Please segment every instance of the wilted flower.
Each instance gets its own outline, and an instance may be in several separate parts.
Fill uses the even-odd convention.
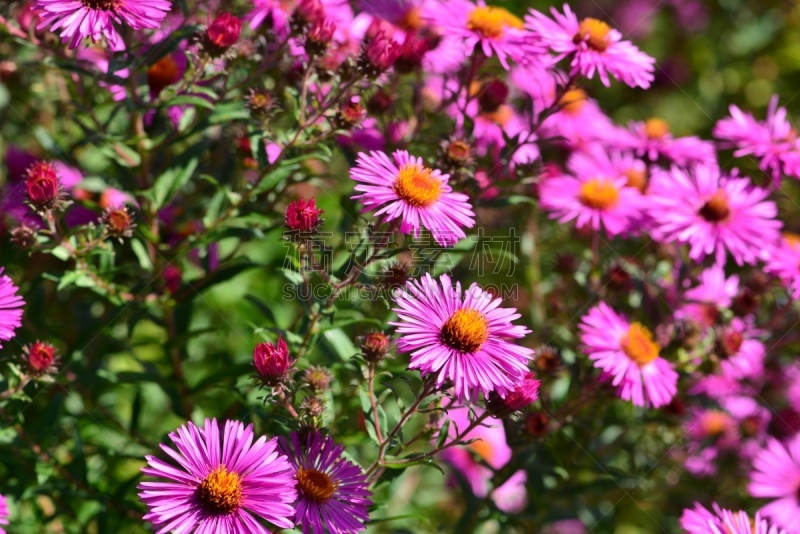
[[[126,237],[130,238],[133,234],[133,231],[136,226],[133,221],[133,216],[125,205],[120,207],[108,208],[105,212],[102,218],[102,222],[106,227],[109,234],[118,238]]]
[[[334,119],[335,128],[347,130],[351,129],[359,124],[366,117],[366,112],[362,105],[359,102],[351,101],[342,105]]]
[[[11,230],[11,239],[19,248],[26,249],[30,248],[37,243],[36,230],[24,224],[19,225]]]
[[[320,366],[312,366],[304,371],[302,381],[316,394],[320,394],[325,392],[329,387],[333,377],[328,370]]]

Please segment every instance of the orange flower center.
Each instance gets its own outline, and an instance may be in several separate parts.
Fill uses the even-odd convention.
[[[503,36],[508,27],[522,29],[524,25],[522,20],[517,17],[504,8],[492,6],[478,6],[472,12],[467,22],[467,28],[477,33],[486,38],[496,39]]]
[[[583,183],[580,188],[579,199],[582,204],[593,209],[606,210],[615,206],[619,200],[619,192],[615,183],[609,180],[601,178],[593,178]]]
[[[728,415],[720,411],[711,411],[704,414],[700,423],[704,434],[711,436],[717,436],[721,434],[729,427],[730,419]]]
[[[412,7],[397,21],[397,25],[404,30],[418,30],[423,26],[424,22],[422,15],[422,10],[418,7]]]
[[[225,466],[220,466],[209,474],[202,482],[197,490],[197,495],[204,510],[213,514],[226,514],[237,510],[243,501],[241,478],[237,473],[228,471]]]
[[[647,185],[648,174],[646,169],[630,168],[623,173],[627,179],[627,186],[637,189],[642,193],[644,193]]]
[[[336,491],[338,486],[331,478],[328,474],[314,469],[298,468],[296,476],[298,488],[302,492],[304,496],[311,500],[319,503],[324,502],[331,498]]]
[[[726,220],[730,214],[730,208],[728,203],[727,196],[724,191],[719,190],[705,202],[698,212],[699,215],[709,222],[714,223]]]
[[[788,245],[792,248],[800,248],[800,235],[790,232],[783,232],[782,234],[784,239]]]
[[[561,109],[571,115],[577,115],[583,107],[588,99],[586,92],[581,89],[573,89],[566,92],[561,98],[559,102]]]
[[[577,43],[584,41],[593,49],[599,52],[605,51],[610,44],[608,37],[611,30],[610,26],[604,22],[594,18],[585,18],[580,23],[578,33],[574,38],[574,42]]]
[[[120,0],[80,0],[86,7],[90,9],[103,10],[108,10],[115,11],[120,6],[121,2]]]
[[[500,126],[505,126],[508,122],[513,116],[513,109],[508,104],[502,104],[496,111],[489,113],[483,113],[482,117]]]
[[[487,462],[492,456],[493,450],[490,444],[484,440],[478,439],[467,446],[472,451],[483,460]]]
[[[644,131],[647,138],[655,140],[664,138],[670,131],[669,124],[661,118],[650,118],[645,122]]]
[[[627,333],[621,342],[622,348],[627,357],[632,361],[641,366],[649,364],[659,356],[659,345],[653,340],[653,336],[649,329],[648,329],[640,323],[635,322],[631,324]]]
[[[443,325],[440,332],[440,339],[446,345],[462,353],[473,353],[478,351],[489,338],[489,321],[482,313],[474,309],[463,308],[454,312]]]
[[[431,170],[416,164],[409,164],[402,166],[394,185],[394,189],[398,196],[407,203],[413,206],[425,208],[435,203],[441,197],[441,182],[433,176]]]

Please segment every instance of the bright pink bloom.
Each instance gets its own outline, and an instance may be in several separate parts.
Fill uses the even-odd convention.
[[[224,12],[217,15],[209,26],[206,31],[206,45],[216,54],[220,54],[224,52],[234,45],[240,37],[242,25],[242,21],[229,13]]]
[[[10,514],[9,511],[8,502],[6,497],[0,494],[0,525],[8,525],[8,518]],[[0,527],[0,534],[6,534],[6,530]]]
[[[672,163],[684,166],[692,164],[716,164],[716,152],[713,143],[694,136],[682,137],[674,137],[666,121],[656,118],[652,118],[646,121],[630,123],[627,130],[619,129],[616,136],[608,136],[607,141],[609,146],[625,150],[631,150],[641,157],[646,157],[653,162],[657,162],[661,157]]]
[[[8,276],[2,274],[4,269],[0,267],[0,341],[7,341],[12,339],[15,335],[15,329],[21,326],[21,319],[25,303],[22,297],[17,294],[18,288]]]
[[[686,291],[684,295],[684,303],[675,313],[676,319],[688,319],[698,325],[708,328],[717,323],[720,317],[720,309],[730,308],[733,298],[739,293],[739,278],[736,274],[726,278],[724,268],[720,265],[714,265],[700,273],[698,285]]]
[[[477,47],[486,57],[496,56],[503,67],[509,70],[509,59],[532,61],[531,52],[527,48],[533,45],[523,28],[523,21],[501,6],[488,6],[481,0],[476,4],[468,0],[443,0],[426,6],[425,14],[431,25],[438,29],[441,34],[447,38],[451,38],[460,44],[463,58],[471,57]]]
[[[777,209],[774,203],[765,199],[770,192],[752,185],[748,178],[722,175],[717,166],[697,166],[689,171],[674,167],[671,171],[654,173],[648,193],[649,204],[648,213],[652,220],[651,234],[656,241],[667,242],[675,241],[690,245],[689,257],[698,261],[709,255],[714,255],[718,264],[724,264],[727,252],[732,255],[737,264],[755,263],[766,247],[778,242],[781,222],[776,219]]]
[[[437,282],[427,272],[424,277],[407,283],[405,291],[396,296],[398,321],[389,324],[397,326],[398,339],[397,346],[399,352],[412,352],[409,368],[420,370],[422,376],[434,374],[438,387],[452,381],[455,395],[458,399],[477,398],[479,391],[488,396],[493,390],[503,397],[511,393],[528,372],[528,363],[533,354],[532,350],[509,342],[508,338],[521,338],[531,332],[523,326],[513,325],[512,321],[520,317],[514,308],[500,308],[501,299],[495,298],[473,283],[463,294],[460,282],[453,288],[449,275],[442,275]]]
[[[161,449],[179,465],[165,462],[154,456],[146,456],[148,467],[141,468],[144,474],[168,481],[144,481],[139,484],[140,498],[150,510],[143,518],[155,526],[159,534],[170,532],[214,532],[224,534],[237,534],[241,532],[263,532],[262,519],[282,528],[292,528],[295,511],[291,504],[297,497],[293,470],[286,456],[277,451],[277,438],[268,440],[263,436],[254,442],[253,425],[244,426],[240,421],[226,421],[222,433],[216,419],[206,419],[204,427],[200,428],[190,422],[168,435],[178,450],[162,444]]]
[[[288,229],[294,231],[303,231],[307,232],[316,229],[320,222],[320,216],[324,211],[317,208],[314,198],[306,199],[301,198],[289,204],[286,209],[285,216],[285,223]]]
[[[482,424],[473,429],[465,436],[465,440],[476,440],[464,447],[452,447],[444,450],[441,454],[442,459],[450,464],[466,481],[475,496],[483,498],[490,494],[499,509],[508,512],[520,511],[527,503],[527,494],[525,486],[526,474],[521,470],[510,477],[503,485],[492,490],[490,486],[492,471],[476,460],[475,455],[494,469],[502,469],[512,457],[512,452],[507,443],[502,421],[493,417],[487,417]],[[470,425],[469,410],[466,406],[446,406],[447,416],[450,420],[448,435],[451,440],[458,434]],[[482,415],[482,410],[474,408],[476,416]]]
[[[573,173],[545,179],[539,188],[541,208],[549,213],[550,217],[565,222],[575,219],[577,228],[588,226],[595,230],[604,228],[610,236],[630,232],[636,227],[636,223],[641,217],[642,202],[640,192],[627,186],[628,178],[619,174],[611,167],[598,168],[593,158],[582,154],[577,154],[568,161],[568,169]]]
[[[123,24],[137,30],[157,28],[171,8],[171,2],[166,0],[38,0],[36,6],[42,10],[41,19],[36,28],[49,27],[51,32],[60,29],[63,42],[69,42],[69,48],[75,49],[83,38],[91,38],[93,42],[98,42],[104,36],[114,51],[124,50],[125,44],[115,28],[115,24]]]
[[[607,304],[602,302],[590,310],[583,318],[579,328],[581,332],[581,340],[589,357],[595,365],[609,375],[621,398],[633,402],[633,405],[659,407],[670,403],[677,390],[678,375],[673,369],[671,364],[659,356],[660,349],[649,329],[637,322],[632,323],[612,310]]]
[[[734,105],[729,106],[731,117],[720,120],[714,128],[714,136],[722,140],[724,146],[735,149],[734,156],[739,157],[751,155],[759,160],[759,167],[771,176],[775,185],[779,185],[780,180],[783,175],[800,178],[800,141],[795,130],[787,119],[786,109],[778,106],[778,97],[774,95],[770,102],[766,120],[762,122],[755,119],[752,114],[744,112]]]
[[[713,513],[698,503],[695,503],[694,509],[685,509],[681,517],[680,524],[687,534],[787,534],[776,526],[772,526],[757,513],[753,520],[743,511],[733,511],[722,509],[717,503],[713,503]]]
[[[253,357],[253,362],[259,377],[263,384],[270,387],[279,385],[285,380],[294,362],[289,353],[287,345],[283,338],[279,337],[277,343],[266,342],[257,344],[254,350]]]
[[[778,277],[787,289],[793,299],[800,299],[800,237],[790,234],[784,234],[781,239],[779,244],[767,250],[766,264],[764,270],[768,273],[772,274]]]
[[[296,432],[292,432],[290,439],[279,437],[279,448],[281,453],[287,455],[294,472],[297,490],[297,499],[293,505],[296,511],[296,525],[304,534],[328,532],[345,533],[356,533],[364,530],[364,523],[369,520],[369,508],[372,504],[370,497],[369,485],[361,467],[344,457],[344,446],[335,442],[332,437],[311,431],[304,440]]]
[[[748,488],[751,495],[757,497],[774,499],[771,503],[760,509],[761,514],[771,519],[776,525],[791,531],[800,530],[800,435],[796,435],[785,445],[774,439],[770,439],[766,447],[759,452],[753,462],[753,469]]]
[[[452,246],[460,239],[466,237],[463,228],[470,228],[475,225],[474,216],[467,195],[453,192],[447,182],[449,175],[425,166],[422,159],[409,155],[407,151],[400,150],[393,152],[391,160],[384,152],[359,153],[355,167],[350,170],[350,177],[359,183],[354,189],[361,193],[352,197],[362,202],[365,211],[376,209],[375,216],[382,216],[384,223],[399,219],[401,232],[420,238],[422,228],[430,231],[435,241],[444,246]]]
[[[540,381],[536,379],[534,373],[528,372],[521,382],[509,393],[504,398],[495,392],[492,392],[487,400],[487,407],[493,415],[500,417],[507,415],[527,407],[538,399]]]
[[[720,361],[721,373],[735,380],[747,379],[756,380],[762,377],[764,370],[764,361],[766,354],[766,348],[763,343],[756,338],[761,332],[753,328],[752,321],[745,321],[737,317],[732,320],[729,326],[719,329],[715,343],[715,352]]]
[[[246,17],[251,29],[256,30],[266,22],[275,32],[280,39],[285,38],[289,30],[289,23],[290,15],[284,8],[284,4],[279,0],[253,0],[254,8]]]
[[[632,87],[648,88],[652,80],[655,60],[641,51],[631,43],[622,39],[622,34],[601,21],[593,18],[585,18],[579,21],[568,5],[564,4],[564,14],[559,13],[555,8],[551,8],[552,19],[543,14],[532,9],[525,19],[525,27],[531,31],[556,54],[557,61],[569,56],[572,76],[579,74],[591,79],[596,73],[606,87],[610,85],[609,75]]]

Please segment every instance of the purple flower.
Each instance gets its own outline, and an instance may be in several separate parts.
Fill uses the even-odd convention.
[[[653,339],[651,331],[641,323],[631,322],[615,312],[606,304],[602,302],[589,311],[580,324],[581,340],[589,357],[595,365],[609,375],[621,398],[630,401],[635,405],[658,407],[669,404],[677,391],[678,374],[673,370],[672,365],[659,355],[660,347]]]
[[[774,499],[771,503],[759,509],[763,515],[772,519],[775,524],[788,530],[800,530],[800,435],[796,435],[785,445],[774,439],[770,439],[766,447],[759,452],[753,462],[753,467],[748,488],[751,496]]]
[[[2,274],[4,269],[0,267],[0,341],[8,341],[14,337],[16,328],[21,327],[21,319],[23,312],[22,308],[25,303],[22,297],[17,294],[18,288],[8,276]]]
[[[521,338],[531,332],[523,326],[513,325],[512,321],[520,317],[514,308],[500,308],[501,299],[493,297],[474,283],[463,293],[459,282],[454,289],[449,276],[443,274],[437,282],[427,273],[423,278],[408,282],[404,293],[397,294],[397,306],[394,310],[398,315],[398,322],[389,323],[398,327],[398,352],[412,352],[409,368],[419,369],[422,376],[433,374],[439,387],[452,381],[455,395],[460,400],[477,397],[480,391],[487,397],[493,390],[502,396],[509,394],[525,377],[533,350],[510,343],[508,338]]]
[[[297,432],[291,432],[291,440],[283,437],[279,438],[279,450],[287,456],[294,470],[297,492],[297,499],[293,505],[296,510],[296,526],[305,533],[352,533],[364,531],[364,522],[369,520],[368,509],[372,504],[366,478],[361,467],[344,457],[344,446],[338,444],[329,436],[325,436],[317,432],[311,432],[303,440]]]
[[[628,41],[622,40],[622,35],[619,31],[608,26],[605,22],[592,18],[579,19],[565,3],[563,16],[555,8],[551,8],[552,19],[532,9],[525,19],[525,27],[531,31],[557,55],[557,61],[569,56],[572,76],[579,74],[591,79],[596,73],[606,87],[610,85],[609,75],[632,87],[648,88],[652,80],[655,60],[641,51]]]
[[[105,37],[112,49],[116,51],[125,49],[124,42],[113,25],[124,24],[138,30],[157,28],[171,8],[171,2],[167,0],[37,0],[36,7],[42,10],[40,22],[36,28],[49,27],[51,32],[61,29],[60,35],[64,43],[68,41],[70,50],[76,48],[82,39],[89,37],[94,43]]]
[[[162,444],[161,449],[179,465],[170,464],[152,456],[146,456],[149,466],[141,469],[145,474],[169,481],[146,481],[139,484],[140,498],[150,509],[144,518],[156,527],[159,534],[170,532],[212,532],[224,534],[237,534],[241,532],[265,532],[258,517],[282,528],[291,528],[294,511],[291,505],[297,495],[292,477],[292,469],[286,457],[277,451],[277,439],[260,438],[254,442],[253,426],[234,421],[226,421],[222,433],[216,419],[206,419],[203,429],[190,422],[169,435],[178,451]]]
[[[746,177],[722,175],[718,166],[697,166],[687,171],[673,166],[672,171],[655,173],[651,181],[648,198],[649,202],[648,212],[652,220],[651,234],[656,241],[667,242],[675,241],[690,245],[689,257],[698,261],[709,255],[714,255],[718,264],[724,264],[727,252],[732,255],[738,265],[755,263],[767,246],[779,242],[781,222],[776,219],[777,209],[773,202],[766,200],[769,191],[753,186]]]
[[[449,175],[424,166],[422,158],[411,156],[407,151],[399,150],[392,153],[392,159],[383,152],[360,153],[355,167],[350,170],[350,177],[359,183],[354,189],[362,194],[351,197],[362,201],[365,211],[379,208],[374,215],[383,217],[384,223],[400,218],[400,232],[420,237],[423,227],[431,232],[436,242],[444,246],[451,246],[466,236],[462,228],[470,228],[475,225],[474,216],[467,195],[453,192],[448,183]]]
[[[791,297],[795,299],[800,299],[800,237],[795,234],[784,233],[779,244],[768,249],[766,260],[765,271],[778,277],[790,293]]]

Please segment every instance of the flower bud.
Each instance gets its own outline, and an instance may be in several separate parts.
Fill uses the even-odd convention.
[[[305,49],[309,57],[316,57],[322,55],[328,48],[333,40],[336,27],[333,22],[323,19],[321,19],[314,22],[311,26],[306,36],[306,44]]]
[[[398,43],[393,40],[384,33],[380,33],[373,39],[364,45],[358,63],[358,67],[361,73],[370,78],[375,78],[382,73],[389,69],[395,62],[401,51]]]
[[[240,36],[242,27],[242,21],[238,18],[228,13],[220,13],[214,20],[211,25],[207,28],[204,41],[206,51],[213,56],[217,56],[221,55],[234,45],[238,40]]]
[[[101,219],[109,234],[118,238],[129,237],[133,236],[133,230],[136,226],[133,222],[133,217],[125,205],[120,207],[108,208]]]
[[[529,437],[536,438],[541,438],[547,434],[549,427],[549,418],[544,412],[536,412],[531,414],[525,419],[524,426],[525,432]]]
[[[170,294],[173,295],[177,293],[182,284],[182,271],[176,266],[171,264],[165,268],[162,274],[166,287]]]
[[[317,418],[324,412],[325,404],[323,400],[318,397],[311,396],[306,398],[302,401],[300,406],[301,410],[305,412],[309,416],[313,418]]]
[[[51,209],[59,202],[61,191],[56,169],[48,163],[44,162],[38,162],[28,169],[25,181],[26,192],[29,200],[36,210],[46,210]]]
[[[471,144],[465,139],[455,138],[445,142],[442,146],[442,153],[443,165],[450,169],[470,168],[474,162]]]
[[[378,90],[368,99],[366,106],[369,113],[373,115],[380,115],[388,111],[391,107],[393,103],[393,98],[389,93],[383,90]]]
[[[535,379],[535,376],[531,371],[524,376],[522,381],[504,398],[495,392],[491,392],[487,400],[487,408],[495,417],[503,417],[518,411],[526,407],[537,400],[540,381]]]
[[[39,376],[50,373],[55,372],[55,367],[58,357],[54,347],[50,344],[39,341],[36,342],[24,348],[25,361],[28,372],[32,375]]]
[[[423,58],[427,52],[431,50],[429,39],[422,38],[415,35],[409,34],[401,46],[397,59],[394,65],[396,71],[403,74],[411,73],[417,70],[421,67]]]
[[[301,33],[307,28],[315,22],[324,18],[325,14],[324,8],[320,0],[299,0],[292,15],[290,25],[292,30],[296,33]]]
[[[333,378],[330,372],[322,367],[318,366],[312,366],[305,371],[303,375],[303,383],[307,385],[314,393],[318,395],[327,391]]]
[[[19,226],[12,229],[10,233],[11,235],[11,241],[16,245],[22,249],[27,249],[32,247],[37,243],[36,230],[24,224]]]
[[[166,54],[148,68],[147,75],[148,85],[152,93],[157,95],[165,88],[179,81],[183,75],[182,70],[175,58],[172,54]]]
[[[381,332],[372,332],[363,337],[360,348],[364,357],[368,362],[377,363],[384,359],[388,351],[390,344],[390,340],[388,336]]]
[[[489,82],[482,87],[478,96],[478,101],[482,113],[493,113],[497,111],[501,105],[505,104],[509,94],[508,86],[500,80],[495,79]]]
[[[334,126],[339,129],[349,130],[356,126],[363,120],[367,113],[359,102],[346,102],[340,109],[334,119]]]
[[[253,361],[258,374],[257,376],[263,385],[269,387],[275,387],[284,383],[295,361],[290,357],[288,348],[282,337],[280,337],[275,345],[269,342],[260,343],[256,345],[253,355]]]
[[[285,223],[288,229],[292,231],[314,231],[321,221],[320,216],[324,211],[317,208],[314,199],[301,199],[288,204],[285,215]]]

